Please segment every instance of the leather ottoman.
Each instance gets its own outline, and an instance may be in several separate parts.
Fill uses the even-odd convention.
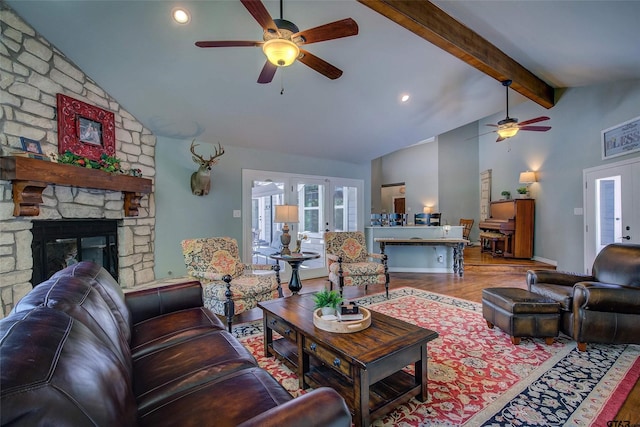
[[[545,338],[545,342],[550,345],[558,334],[560,315],[560,307],[557,302],[520,288],[488,288],[482,290],[482,301],[483,315],[489,328],[496,326],[511,336],[511,340],[514,345],[519,345],[521,337],[538,337]]]

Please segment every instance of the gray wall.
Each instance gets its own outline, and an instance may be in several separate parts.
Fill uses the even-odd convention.
[[[380,185],[404,182],[406,189],[405,197],[406,211],[410,216],[423,210],[423,206],[433,206],[435,212],[439,210],[438,201],[438,141],[418,145],[389,154],[373,161],[376,174],[370,181],[378,183],[372,191],[380,195]],[[377,204],[372,206],[372,212],[380,213],[382,209],[381,200],[377,199]]]
[[[478,232],[480,193],[479,166],[479,156],[477,138],[478,132],[477,125],[475,122],[442,135],[438,137],[439,145],[439,155],[438,160],[440,205],[442,214],[442,223],[457,225],[460,218],[472,218],[475,222],[470,237],[472,241],[478,240]]]
[[[155,273],[157,279],[186,274],[180,244],[181,240],[188,238],[216,236],[229,236],[237,239],[242,253],[242,218],[233,218],[233,210],[242,210],[242,169],[250,169],[360,179],[365,180],[364,197],[364,206],[370,206],[370,163],[358,165],[344,162],[338,162],[224,145],[225,153],[213,168],[211,191],[207,196],[198,197],[191,194],[190,176],[197,168],[191,157],[189,149],[191,140],[177,140],[158,136],[156,148],[156,206]],[[209,151],[213,153],[213,147],[199,140],[196,153],[206,156]],[[368,219],[368,212],[363,208],[361,220]]]
[[[559,270],[583,271],[583,215],[574,215],[574,208],[583,208],[582,169],[640,156],[636,153],[604,161],[601,157],[601,131],[640,115],[640,79],[609,84],[567,89],[552,109],[546,110],[531,102],[527,102],[510,109],[510,116],[524,120],[542,115],[550,116],[551,120],[540,124],[550,124],[553,128],[547,132],[522,132],[510,140],[499,143],[495,143],[495,134],[479,137],[480,157],[480,170],[493,169],[492,193],[496,199],[502,190],[510,190],[513,196],[518,185],[519,173],[528,169],[537,171],[538,182],[531,186],[531,197],[536,198],[536,218],[534,256],[557,261]],[[478,132],[486,132],[486,123],[495,123],[505,117],[503,112],[479,122]]]
[[[436,143],[430,143],[408,148],[372,161],[372,182],[381,183],[407,181],[407,205],[415,211],[434,198],[445,220],[453,224],[463,217],[477,220],[470,238],[477,239],[479,215],[479,172],[492,169],[492,200],[501,199],[500,192],[507,189],[515,197],[520,172],[532,170],[537,172],[538,182],[530,186],[531,196],[536,199],[536,214],[534,258],[556,262],[560,270],[583,271],[583,215],[574,215],[574,208],[583,208],[582,170],[588,168],[640,156],[639,152],[605,161],[601,159],[601,131],[640,115],[640,79],[603,85],[567,89],[561,92],[557,104],[549,111],[530,101],[510,107],[510,115],[522,121],[542,115],[550,116],[551,120],[539,124],[553,126],[549,132],[520,132],[516,137],[497,143],[495,133],[484,134],[491,129],[486,124],[494,124],[505,118],[505,111],[439,136]],[[379,184],[371,187],[373,193],[379,191]]]

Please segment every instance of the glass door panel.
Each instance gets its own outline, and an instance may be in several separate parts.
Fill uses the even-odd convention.
[[[256,180],[252,181],[251,192],[251,262],[263,264],[275,263],[275,261],[269,258],[270,254],[281,251],[281,246],[280,237],[282,233],[282,228],[283,224],[274,222],[274,218],[275,210],[274,206],[284,204],[284,194],[285,182],[276,182],[269,179],[267,180]]]
[[[301,244],[300,247],[302,251],[315,252],[321,254],[320,258],[304,262],[300,267],[300,275],[302,279],[317,277],[321,277],[327,274],[325,266],[324,239],[324,233],[327,215],[326,212],[326,188],[325,181],[311,178],[296,178],[294,184],[299,213],[299,223],[294,225],[295,234],[292,234],[292,241],[297,237]]]

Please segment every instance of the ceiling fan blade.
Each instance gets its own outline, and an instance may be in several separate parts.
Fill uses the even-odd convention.
[[[270,31],[278,34],[278,37],[281,37],[280,33],[273,19],[262,2],[259,0],[241,0],[241,2],[244,6],[254,18],[261,26],[265,30],[270,30]]]
[[[507,138],[504,138],[500,136],[496,139],[496,142],[500,142],[506,139]]]
[[[497,127],[499,126],[495,124],[486,124],[486,126]]]
[[[257,82],[261,84],[265,84],[271,82],[276,72],[278,67],[267,60],[260,74]]]
[[[519,130],[532,131],[544,132],[549,130],[552,128],[549,126],[521,126],[520,125]]]
[[[340,20],[313,28],[301,31],[292,35],[291,38],[294,40],[298,38],[302,38],[300,45],[308,44],[352,36],[358,34],[358,25],[352,18],[345,18],[347,19]]]
[[[221,47],[255,47],[260,46],[265,43],[261,41],[199,41],[195,43],[195,45],[202,48]]]
[[[550,118],[545,116],[541,116],[536,118],[535,118],[521,122],[519,124],[520,126],[525,125],[531,124],[547,120],[551,119]]]
[[[299,61],[318,72],[324,75],[328,78],[333,80],[339,78],[343,73],[341,70],[332,65],[307,51],[300,49],[301,56],[297,58]]]

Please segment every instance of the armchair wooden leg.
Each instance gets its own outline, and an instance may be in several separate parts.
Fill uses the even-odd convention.
[[[276,278],[278,286],[278,288],[277,286],[279,298],[283,298],[283,293],[281,285],[281,280],[279,270],[280,272],[280,267],[279,263],[277,263],[271,267],[276,273]]]
[[[386,254],[383,254],[383,261],[385,278],[385,282],[386,298],[389,299],[389,286],[390,276],[388,270],[388,258]]]
[[[576,344],[578,345],[577,346],[578,350],[583,352],[586,351],[587,342],[580,342]]]
[[[343,275],[342,262],[342,257],[340,257],[338,261],[339,264],[338,275],[339,276],[340,296],[343,297],[344,279]]]
[[[226,289],[225,294],[226,300],[224,304],[225,317],[227,318],[228,330],[231,334],[232,330],[232,322],[234,314],[235,309],[234,302],[232,299],[232,293],[230,289],[232,277],[230,275],[226,275],[222,278],[226,285]]]

